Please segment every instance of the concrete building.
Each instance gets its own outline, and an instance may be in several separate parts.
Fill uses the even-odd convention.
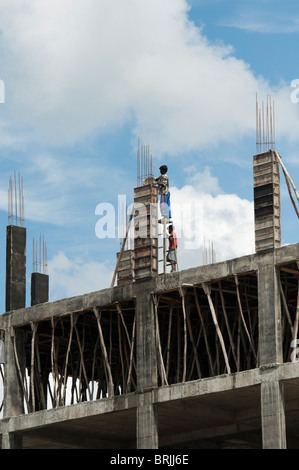
[[[46,302],[48,285],[47,280],[35,280],[32,292],[32,306],[24,308],[24,246],[20,241],[25,234],[16,227],[7,228],[15,238],[8,234],[7,265],[7,310],[0,318],[0,333],[5,342],[5,363],[1,368],[4,384],[3,418],[0,423],[2,449],[88,448],[105,449],[270,449],[299,448],[299,365],[296,347],[299,307],[298,280],[299,244],[281,246],[279,164],[272,150],[254,157],[254,191],[256,254],[167,274],[157,274],[157,246],[149,237],[136,243],[135,250],[125,257],[120,269],[119,284],[115,287],[54,302]],[[150,183],[134,193],[147,204],[156,200],[155,187]]]

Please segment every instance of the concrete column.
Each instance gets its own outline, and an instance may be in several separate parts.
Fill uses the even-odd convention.
[[[275,264],[275,255],[273,251],[261,254],[260,252],[258,260],[258,306],[259,328],[259,365],[283,362],[281,319],[281,306],[279,288],[279,271]]]
[[[140,397],[142,402],[148,398],[149,404],[144,403],[139,405],[137,409],[137,449],[158,449],[158,423],[157,410],[156,406],[151,403],[152,396],[150,392],[147,396]]]
[[[284,398],[284,386],[282,382],[274,381],[262,382],[261,387],[261,407],[262,429],[263,449],[286,449],[286,428],[285,421]]]
[[[151,390],[157,386],[157,365],[156,340],[154,314],[150,288],[149,284],[141,282],[136,285],[136,345],[137,367],[137,389],[140,393],[139,405],[137,409],[137,449],[154,449],[158,448],[158,438],[157,415],[156,407],[152,402],[152,395]],[[144,289],[147,284],[147,290]]]
[[[7,312],[25,307],[26,291],[26,228],[17,226],[9,225],[11,226],[7,226],[6,251],[6,312]]]
[[[42,303],[48,302],[49,298],[49,276],[46,274],[35,272],[31,274],[31,306]]]
[[[24,413],[24,408],[23,391],[19,376],[15,359],[14,348],[14,342],[15,342],[18,355],[20,368],[24,373],[24,355],[25,357],[24,345],[25,341],[23,332],[20,330],[14,330],[14,337],[11,336],[12,333],[9,327],[5,332],[5,369],[4,392],[4,401],[3,414],[4,418],[20,415]]]
[[[153,304],[150,292],[145,291],[146,286],[141,283],[136,288],[136,337],[137,345],[136,349],[137,359],[137,389],[143,391],[157,386],[157,371],[156,348],[156,343],[155,326]]]
[[[253,156],[253,163],[254,189],[254,204],[255,226],[255,243],[256,253],[264,250],[276,248],[281,246],[281,229],[280,206],[280,187],[279,164],[275,154],[271,149],[268,152]]]
[[[8,422],[10,417],[18,416],[24,414],[24,405],[23,392],[15,360],[14,347],[13,341],[15,340],[21,369],[24,374],[24,336],[21,330],[14,331],[16,336],[12,337],[10,327],[5,332],[5,368],[4,395],[3,418]],[[19,436],[15,436],[14,433],[6,432],[2,434],[2,449],[22,449],[22,438]]]
[[[134,277],[136,282],[137,281],[151,278],[158,275],[158,223],[157,216],[158,212],[157,208],[158,200],[158,192],[157,187],[152,184],[146,184],[142,186],[134,189]]]
[[[6,432],[2,434],[2,449],[22,449],[22,437],[20,436],[18,436],[14,433],[12,433]]]
[[[6,239],[6,312],[26,307],[26,228],[12,225],[7,226]],[[20,367],[24,372],[24,360],[25,356],[24,347],[25,342],[23,333],[20,329],[14,331],[8,327],[5,332],[5,369],[3,417],[7,418],[20,415],[24,413],[24,409],[23,392],[16,364],[14,350],[14,342],[18,353]],[[21,448],[22,444],[22,439],[11,433],[6,432],[3,436],[2,441],[2,448]]]

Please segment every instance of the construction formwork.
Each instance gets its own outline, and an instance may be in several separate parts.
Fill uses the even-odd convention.
[[[299,299],[298,280],[299,244],[285,246],[272,246],[247,256],[167,274],[142,276],[112,288],[60,301],[42,303],[4,313],[0,318],[0,333],[5,342],[5,364],[1,364],[1,375],[4,381],[3,418],[0,422],[2,448],[89,448],[116,449],[277,448],[299,448],[298,418],[299,356],[297,349]]]

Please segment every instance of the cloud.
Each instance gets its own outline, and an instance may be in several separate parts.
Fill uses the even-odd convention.
[[[230,16],[230,18],[223,19],[217,24],[224,26],[236,28],[255,33],[268,34],[289,34],[299,32],[299,18],[298,14],[291,15],[289,9],[287,14],[282,13],[280,7],[278,11],[275,6],[276,5],[271,4],[271,9],[266,9],[259,3],[255,6],[253,1],[252,7],[246,6],[244,9],[243,6],[239,6],[238,11]]]
[[[206,168],[202,173],[194,173],[194,181],[198,180],[198,184],[193,186],[187,185],[181,188],[171,188],[172,211],[175,215],[173,220],[178,238],[178,246],[179,268],[184,269],[203,264],[203,256],[206,249],[209,258],[213,246],[217,262],[253,253],[255,249],[254,240],[254,209],[253,202],[241,198],[235,194],[225,194],[219,189],[219,194],[215,192],[215,178],[210,176],[212,193],[207,185],[203,187],[200,183],[209,172]]]
[[[0,27],[3,46],[0,52],[3,77],[6,87],[5,113],[1,118],[3,133],[8,143],[10,133],[15,133],[17,142],[23,139],[48,141],[52,145],[71,144],[101,132],[109,132],[122,125],[132,122],[135,134],[142,135],[146,142],[153,138],[159,154],[168,153],[176,154],[239,139],[246,134],[255,134],[255,91],[265,95],[270,91],[266,80],[254,76],[248,64],[235,58],[231,46],[211,44],[201,30],[188,19],[188,3],[184,0],[126,0],[63,0],[21,0],[17,2],[2,0],[0,6]],[[286,126],[290,119],[286,117],[292,111],[288,103],[285,118]],[[285,92],[280,98],[289,101]],[[298,124],[298,113],[292,115]]]
[[[203,254],[206,248],[206,258],[211,259],[212,242],[217,262],[253,253],[254,249],[254,225],[253,202],[241,198],[235,194],[225,194],[218,185],[217,178],[211,175],[209,169],[205,168],[202,172],[198,172],[193,169],[193,186],[187,184],[181,188],[171,187],[171,201],[174,217],[173,221],[178,238],[178,258],[180,270],[204,264]],[[100,262],[80,256],[71,257],[60,250],[48,263],[51,300],[78,295],[99,290],[110,286],[113,273],[105,262]],[[205,186],[201,183],[205,181]]]
[[[50,301],[57,300],[62,298],[75,296],[100,290],[110,286],[113,274],[105,264],[95,261],[83,261],[80,257],[74,258],[70,258],[63,252],[58,252],[48,263],[48,267],[50,283]]]

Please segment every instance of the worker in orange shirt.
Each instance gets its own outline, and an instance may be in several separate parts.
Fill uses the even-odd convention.
[[[169,242],[169,249],[167,255],[167,260],[171,265],[171,272],[177,271],[176,270],[177,260],[177,256],[176,251],[178,246],[176,233],[173,230],[173,225],[169,225],[168,229],[169,233],[169,238],[168,236]]]

